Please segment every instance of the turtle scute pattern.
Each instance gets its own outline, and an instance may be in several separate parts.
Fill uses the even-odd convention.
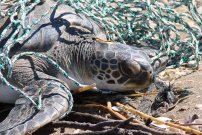
[[[96,44],[95,54],[92,58],[90,63],[92,74],[94,75],[94,79],[98,82],[101,82],[102,86],[102,89],[109,89],[117,91],[130,90],[135,90],[142,89],[149,86],[149,85],[153,80],[153,74],[154,72],[151,66],[148,56],[139,49],[135,47],[133,47],[118,43],[108,44],[98,44],[100,43]],[[99,83],[98,86],[99,88]]]
[[[43,53],[55,61],[74,78],[83,84],[89,84],[96,83],[98,89],[102,89],[116,91],[139,90],[148,87],[153,80],[153,76],[154,72],[150,63],[151,63],[147,55],[139,49],[135,47],[128,46],[124,44],[116,43],[111,44],[98,42],[89,38],[84,34],[81,36],[76,36],[72,33],[61,29],[62,33],[63,34],[53,33],[58,39],[54,45],[50,44],[51,49]],[[6,119],[0,123],[0,134],[15,134],[17,135],[35,131],[44,125],[56,119],[58,119],[66,113],[70,111],[73,103],[72,95],[69,91],[70,84],[58,78],[58,71],[49,63],[45,60],[32,55],[27,58],[22,57],[16,61],[13,67],[13,73],[11,78],[11,82],[23,89],[28,95],[33,97],[36,102],[38,101],[38,96],[39,92],[38,90],[43,88],[42,93],[42,109],[38,110],[34,104],[30,103],[26,97],[19,97],[16,102],[14,107],[11,111]],[[79,22],[83,25],[79,26],[83,29],[84,19],[79,16],[75,19],[71,17],[77,14],[68,14],[63,18],[70,21],[72,19],[74,20],[71,24],[75,24],[74,22]],[[44,43],[39,34],[30,41],[30,46],[40,43]],[[93,29],[91,34],[101,38],[100,29],[92,25]],[[55,84],[50,87],[45,87],[37,82],[44,82],[44,85]],[[65,86],[64,89],[58,86],[62,84]],[[51,33],[49,29],[45,29],[47,33]],[[66,26],[68,31],[71,28]],[[40,23],[46,23],[46,21]],[[48,39],[48,41],[52,39]],[[28,102],[21,102],[26,101]]]
[[[89,83],[96,83],[98,89],[117,91],[139,90],[148,87],[153,80],[153,70],[147,55],[143,52],[140,49],[123,44],[115,43],[110,44],[97,42],[88,38],[79,37],[83,40],[79,40],[77,44],[71,44],[56,42],[57,48],[49,50],[46,54],[54,59],[69,72],[74,72],[76,76],[71,76],[81,78],[86,77],[86,79],[92,81]],[[42,89],[42,109],[38,110],[35,105],[29,102],[21,102],[22,100],[29,100],[26,97],[18,98],[15,104],[15,106],[4,121],[0,123],[0,134],[24,134],[28,132],[32,132],[38,129],[48,123],[63,116],[67,112],[71,111],[73,100],[71,93],[69,91],[69,83],[57,78],[58,71],[57,73],[51,64],[40,58],[34,56],[30,56],[29,59],[21,58],[17,60],[13,68],[13,75],[12,79],[17,81],[19,85],[24,85],[22,86],[27,94],[34,97],[35,101],[38,101],[39,90]],[[50,83],[56,85],[51,85],[52,89],[48,87]],[[64,89],[60,88],[61,84],[65,86]],[[44,84],[38,83],[40,80]],[[53,72],[47,72],[51,70],[54,70]],[[15,120],[16,113],[18,115]],[[26,79],[28,76],[30,79]]]

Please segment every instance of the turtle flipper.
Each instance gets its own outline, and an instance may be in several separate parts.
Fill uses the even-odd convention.
[[[11,111],[8,116],[4,121],[0,123],[0,134],[15,135],[20,135],[25,134],[29,132],[31,133],[35,131],[46,124],[63,116],[68,112],[70,111],[73,103],[73,100],[71,94],[66,87],[60,87],[61,83],[54,81],[41,80],[34,83],[26,87],[25,86],[25,91],[28,95],[33,97],[34,101],[38,101],[38,95],[41,91],[42,93],[42,106],[40,110],[34,105],[26,98],[22,96],[16,101],[15,106]]]

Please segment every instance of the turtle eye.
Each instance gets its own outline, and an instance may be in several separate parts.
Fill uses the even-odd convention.
[[[119,62],[119,67],[120,71],[122,74],[132,78],[136,77],[141,71],[141,68],[139,64],[135,61],[125,61],[120,63]]]

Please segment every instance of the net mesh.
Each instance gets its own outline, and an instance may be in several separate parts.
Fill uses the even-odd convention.
[[[11,75],[13,62],[9,56],[10,50],[17,43],[27,38],[33,26],[38,24],[42,18],[46,16],[57,5],[63,3],[68,5],[74,8],[76,12],[83,14],[94,20],[95,22],[99,23],[101,27],[106,33],[108,40],[116,41],[132,45],[145,46],[158,49],[158,53],[151,59],[155,60],[163,55],[168,55],[170,60],[169,65],[175,67],[185,65],[193,67],[197,67],[200,59],[200,50],[199,52],[201,34],[202,18],[197,9],[196,0],[184,0],[166,1],[162,2],[155,0],[65,0],[60,0],[50,7],[46,13],[42,13],[40,18],[29,25],[25,24],[27,14],[32,11],[35,6],[44,1],[38,0],[2,0],[0,3],[0,20],[5,19],[6,17],[10,19],[10,23],[7,27],[3,28],[0,34],[0,41],[4,40],[9,31],[13,31],[10,37],[0,50],[0,69],[8,68],[8,77]],[[45,56],[35,53],[29,52],[25,52],[14,56],[17,60],[20,56],[33,54],[39,57],[41,57],[52,63],[68,78],[73,80],[77,85],[81,85],[75,80],[67,75],[65,71],[61,69],[59,65]],[[0,71],[0,78],[4,84],[8,85],[14,90],[19,91],[26,96],[22,91],[9,83]],[[0,23],[0,27],[4,25]],[[18,32],[23,29],[23,32]],[[27,96],[34,103],[31,98]]]

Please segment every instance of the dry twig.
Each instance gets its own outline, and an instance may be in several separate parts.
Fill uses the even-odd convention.
[[[155,121],[159,123],[159,124],[163,124],[167,125],[171,127],[174,127],[185,131],[189,133],[198,135],[202,135],[202,132],[199,131],[188,127],[183,126],[169,122],[165,122],[153,117],[143,113],[131,107],[128,107],[120,103],[116,102],[115,103],[117,106],[127,110],[135,114],[147,119],[152,119],[150,120]]]
[[[121,120],[126,120],[127,118],[119,113],[114,111],[111,109],[110,109],[107,107],[103,105],[99,104],[87,104],[83,105],[74,105],[74,107],[97,107],[107,111],[113,116]]]
[[[134,97],[138,96],[142,96],[151,95],[155,95],[159,93],[160,92],[147,92],[143,93],[140,93],[127,95],[127,96],[132,97],[133,97],[136,96]]]

